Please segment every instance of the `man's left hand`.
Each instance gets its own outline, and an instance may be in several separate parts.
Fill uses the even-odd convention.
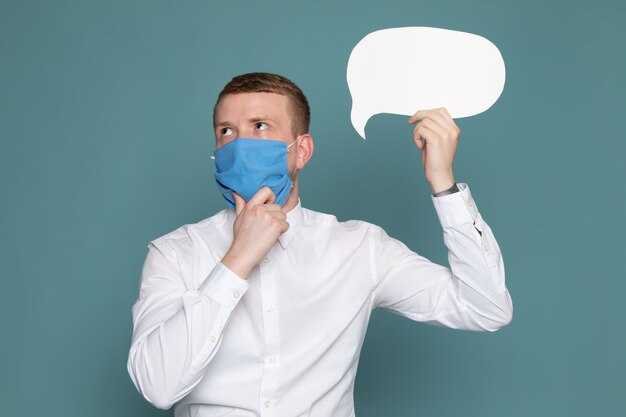
[[[444,107],[439,109],[423,110],[417,111],[408,121],[409,125],[417,122],[413,132],[413,138],[418,148],[422,150],[422,161],[426,178],[429,182],[434,193],[448,189],[454,185],[455,181],[453,170],[453,162],[460,134],[460,130],[448,112]]]

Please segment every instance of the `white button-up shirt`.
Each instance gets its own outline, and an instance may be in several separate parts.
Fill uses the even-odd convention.
[[[184,226],[151,242],[142,272],[139,297],[133,308],[134,332],[128,360],[128,369],[133,382],[146,399],[159,408],[168,408],[176,404],[176,417],[296,416],[345,417],[354,416],[353,391],[358,360],[371,312],[376,306],[417,321],[460,329],[496,331],[513,317],[511,300],[505,285],[503,263],[498,245],[490,229],[481,217],[465,184],[460,184],[461,192],[433,199],[449,253],[450,268],[434,264],[389,236],[379,227],[363,221],[340,222],[333,216],[305,209],[298,204],[287,216],[290,227],[246,280],[240,278],[220,262],[231,245],[235,211],[228,209],[198,223]]]

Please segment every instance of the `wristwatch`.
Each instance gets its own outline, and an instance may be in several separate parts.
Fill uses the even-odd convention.
[[[455,193],[460,191],[457,185],[457,183],[454,183],[454,185],[448,189],[435,193],[432,194],[434,198],[435,197],[439,197]]]

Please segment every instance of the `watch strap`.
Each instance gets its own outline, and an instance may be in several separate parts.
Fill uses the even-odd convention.
[[[456,182],[454,185],[448,189],[435,193],[432,194],[434,198],[435,197],[439,197],[455,193],[460,191]]]

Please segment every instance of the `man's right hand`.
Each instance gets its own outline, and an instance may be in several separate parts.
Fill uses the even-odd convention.
[[[277,241],[280,235],[286,231],[289,227],[286,214],[281,211],[281,205],[274,204],[275,196],[269,187],[263,187],[246,203],[242,197],[233,192],[236,205],[236,212],[237,216],[233,226],[233,241],[230,248],[222,260],[223,264],[240,277],[246,279],[254,267],[260,263]]]

